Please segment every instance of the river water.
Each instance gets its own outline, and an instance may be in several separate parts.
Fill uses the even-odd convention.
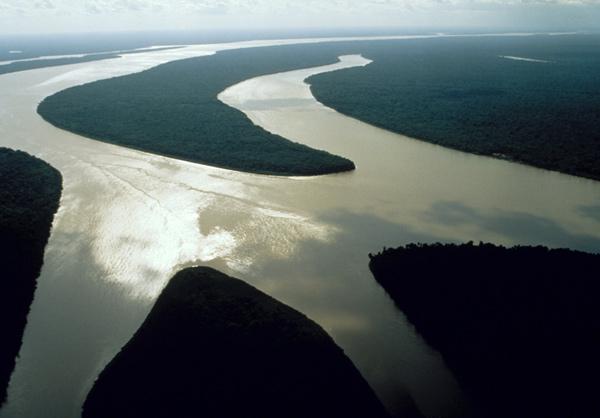
[[[293,140],[347,157],[357,164],[356,172],[308,178],[260,176],[193,164],[89,140],[49,126],[35,112],[38,103],[48,95],[79,83],[139,71],[174,59],[211,54],[222,49],[277,44],[268,42],[197,46],[137,54],[109,60],[9,74],[0,77],[0,145],[25,150],[49,162],[63,173],[64,189],[29,318],[18,363],[10,384],[8,402],[0,412],[1,418],[66,418],[79,416],[80,406],[98,373],[137,329],[170,276],[183,266],[205,264],[241,278],[311,317],[324,327],[352,359],[391,411],[400,414],[413,400],[426,416],[450,416],[462,414],[461,394],[438,354],[428,348],[369,274],[367,253],[415,241],[487,240],[505,244],[542,244],[600,251],[600,183],[503,161],[456,152],[378,129],[339,114],[317,103],[303,80],[313,73],[369,64],[359,56],[344,57],[337,65],[260,77],[234,86],[222,93],[220,99],[246,113],[257,125]]]

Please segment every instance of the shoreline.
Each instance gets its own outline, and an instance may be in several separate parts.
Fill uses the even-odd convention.
[[[211,52],[204,47],[190,50],[114,60],[0,76],[1,102],[0,131],[14,132],[14,137],[1,136],[8,146],[20,148],[48,160],[64,174],[65,191],[31,313],[8,407],[0,416],[44,417],[51,413],[67,417],[76,416],[82,393],[90,387],[101,366],[126,342],[145,317],[149,305],[178,265],[203,262],[233,275],[242,270],[252,285],[311,316],[333,336],[384,400],[397,398],[390,388],[406,388],[425,415],[434,416],[456,400],[452,381],[439,357],[427,348],[372,280],[365,280],[364,254],[386,242],[401,244],[404,240],[483,239],[508,243],[538,240],[557,245],[595,246],[600,224],[578,212],[579,207],[593,205],[600,192],[599,185],[518,165],[507,168],[504,162],[418,143],[321,109],[263,111],[260,125],[303,143],[350,150],[360,168],[351,175],[308,177],[301,181],[215,169],[102,143],[49,127],[35,112],[35,104],[45,95],[92,80],[135,72],[186,54]],[[546,229],[510,229],[507,225],[522,226],[523,219]],[[86,309],[81,312],[70,294],[86,297]],[[268,215],[265,208],[291,215],[286,217]],[[71,358],[68,369],[59,366],[61,358]],[[155,247],[156,236],[161,236],[161,248]],[[399,338],[387,334],[390,329],[398,331]],[[564,199],[556,200],[556,192],[562,190]],[[38,350],[40,340],[49,348]],[[345,266],[333,265],[343,258]],[[55,311],[49,301],[61,306]],[[75,377],[64,380],[66,372]],[[398,376],[415,377],[401,381]]]

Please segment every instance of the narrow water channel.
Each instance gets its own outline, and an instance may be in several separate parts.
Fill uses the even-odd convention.
[[[0,145],[25,150],[51,163],[63,173],[64,189],[16,369],[11,381],[8,402],[0,412],[0,418],[75,418],[96,375],[138,328],[168,278],[182,266],[205,263],[245,280],[303,312],[323,326],[345,350],[390,409],[400,413],[412,397],[425,416],[453,416],[461,413],[461,394],[438,354],[428,348],[369,274],[367,254],[383,247],[418,241],[457,240],[488,240],[504,244],[533,243],[600,251],[600,224],[593,210],[600,205],[600,183],[501,161],[452,151],[378,129],[339,114],[315,102],[303,79],[320,71],[367,64],[361,57],[345,57],[338,66],[303,70],[252,79],[228,89],[220,98],[245,112],[257,124],[284,137],[351,158],[357,165],[356,172],[311,178],[283,178],[240,173],[188,163],[92,141],[55,128],[42,121],[34,110],[44,97],[68,87],[97,79],[140,71],[163,62],[237,47],[233,44],[141,53],[118,59],[14,73],[0,77]]]

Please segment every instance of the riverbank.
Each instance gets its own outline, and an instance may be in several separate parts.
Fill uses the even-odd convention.
[[[349,70],[312,77],[308,81],[317,100],[341,113],[381,128],[439,145],[475,154],[502,158],[537,167],[583,177],[600,180],[600,168],[597,163],[600,158],[600,118],[596,109],[600,106],[600,84],[596,74],[600,73],[600,55],[597,48],[600,35],[573,35],[569,36],[542,36],[494,38],[445,38],[407,41],[402,43],[385,41],[364,46],[358,51],[375,62],[363,70]]]
[[[438,354],[430,349],[371,276],[363,255],[376,248],[408,242],[481,239],[509,244],[533,242],[591,250],[600,249],[600,226],[595,216],[600,190],[597,182],[458,152],[413,140],[361,123],[319,105],[310,94],[287,108],[269,97],[295,98],[285,92],[305,89],[302,80],[310,70],[262,77],[252,88],[266,93],[248,112],[252,121],[277,134],[306,145],[351,157],[360,169],[343,175],[296,178],[254,175],[184,162],[90,140],[47,125],[33,110],[43,98],[73,85],[144,70],[161,62],[209,53],[219,48],[247,47],[249,44],[199,46],[0,76],[0,142],[42,157],[62,172],[64,179],[62,209],[58,212],[7,402],[0,412],[0,417],[78,417],[85,395],[100,371],[137,330],[176,266],[207,264],[233,276],[243,276],[252,285],[313,318],[337,341],[388,407],[404,417],[401,399],[409,394],[426,417],[460,416],[460,390]]]
[[[268,296],[242,281],[205,267],[197,267],[181,271],[172,278],[138,331],[100,375],[83,406],[83,418],[103,418],[119,416],[153,418],[199,416],[275,418],[282,417],[387,417],[385,410],[371,389],[347,357],[322,328],[302,314]]]
[[[50,235],[54,214],[58,209],[62,186],[61,174],[53,167],[41,160],[23,152],[0,148],[0,178],[2,183],[0,189],[0,264],[2,271],[0,283],[0,328],[2,332],[2,344],[0,344],[0,405],[4,403],[11,374],[20,348],[27,317],[36,287],[36,283],[42,266],[45,247]]]
[[[493,417],[520,416],[546,418],[576,417],[585,418],[600,415],[600,404],[597,399],[595,380],[600,370],[600,363],[597,354],[600,349],[600,310],[597,301],[600,296],[600,281],[595,273],[600,265],[600,254],[595,255],[563,249],[550,250],[544,247],[504,247],[485,244],[474,245],[470,243],[461,245],[447,244],[415,245],[385,250],[370,257],[369,266],[376,279],[429,343],[440,352],[473,402],[476,416]]]
[[[140,73],[96,82],[64,90],[44,99],[38,108],[38,113],[47,121],[58,127],[93,139],[193,162],[252,173],[291,176],[307,176],[336,173],[354,170],[356,166],[350,160],[285,139],[254,126],[244,115],[220,102],[216,96],[224,89],[243,80],[262,74],[290,70],[301,66],[326,63],[335,60],[334,47],[307,46],[286,46],[221,52],[213,56],[178,61],[162,65]]]

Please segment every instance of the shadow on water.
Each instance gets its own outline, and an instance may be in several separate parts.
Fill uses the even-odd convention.
[[[398,245],[411,242],[440,241],[437,237],[421,233],[409,226],[396,224],[371,215],[356,214],[343,210],[324,213],[319,220],[338,229],[332,241],[304,240],[290,259],[268,260],[260,265],[249,280],[258,287],[316,320],[343,348],[374,388],[388,409],[395,416],[415,416],[415,404],[425,416],[448,417],[461,416],[464,409],[462,397],[455,381],[438,354],[429,348],[373,278],[368,268],[368,253],[378,251],[385,245]]]
[[[550,219],[528,213],[502,210],[496,210],[487,212],[472,208],[458,202],[446,201],[435,202],[424,214],[424,218],[430,222],[450,226],[475,225],[483,233],[492,233],[497,234],[517,243],[535,245],[546,245],[552,247],[565,247],[585,251],[596,252],[600,251],[600,236],[572,233],[556,222]],[[589,216],[600,216],[600,212],[595,212],[588,207]]]
[[[16,367],[11,378],[8,401],[0,411],[0,417],[57,418],[76,417],[80,416],[80,407],[97,374],[131,336],[145,317],[151,306],[148,300],[134,300],[121,285],[107,281],[109,274],[97,264],[91,250],[88,237],[81,234],[55,232],[51,239],[51,244],[47,249],[45,262],[28,319],[28,323]]]
[[[388,408],[398,417],[410,411],[412,398],[424,416],[464,416],[468,414],[464,399],[451,373],[447,370],[438,354],[429,348],[374,280],[368,268],[368,253],[378,251],[384,246],[395,247],[411,243],[452,242],[445,238],[419,230],[414,226],[391,222],[372,215],[337,210],[320,214],[318,220],[338,230],[331,241],[307,240],[301,243],[291,259],[266,261],[257,268],[254,280],[259,287],[317,320],[347,352],[364,375],[372,384]],[[431,226],[467,227],[475,231],[471,239],[489,241],[491,237],[505,238],[505,242],[570,248],[588,251],[600,251],[600,238],[590,234],[579,234],[568,231],[566,227],[548,218],[518,211],[476,209],[457,202],[438,201],[420,215]]]
[[[338,210],[322,213],[317,219],[337,231],[331,240],[305,239],[290,258],[270,258],[261,262],[249,273],[248,281],[280,300],[307,314],[325,328],[345,350],[395,416],[415,416],[415,406],[426,416],[447,417],[465,416],[465,402],[454,378],[445,367],[439,354],[429,348],[373,278],[368,268],[368,253],[379,251],[383,246],[394,247],[413,242],[448,242],[443,238],[408,225],[391,222],[372,215]],[[151,307],[151,300],[136,298],[128,288],[112,281],[110,275],[95,260],[89,237],[85,234],[62,232],[58,229],[53,234],[30,314],[19,361],[12,377],[8,402],[0,412],[0,417],[61,418],[78,416],[80,406],[93,382],[93,378],[133,334]],[[552,220],[526,213],[496,210],[483,211],[452,201],[438,201],[421,215],[428,223],[452,226],[474,226],[483,237],[495,234],[517,242],[596,251],[600,250],[600,239],[590,235],[572,233]],[[161,276],[150,269],[139,286],[154,286]],[[46,399],[39,402],[27,402],[32,399]]]

